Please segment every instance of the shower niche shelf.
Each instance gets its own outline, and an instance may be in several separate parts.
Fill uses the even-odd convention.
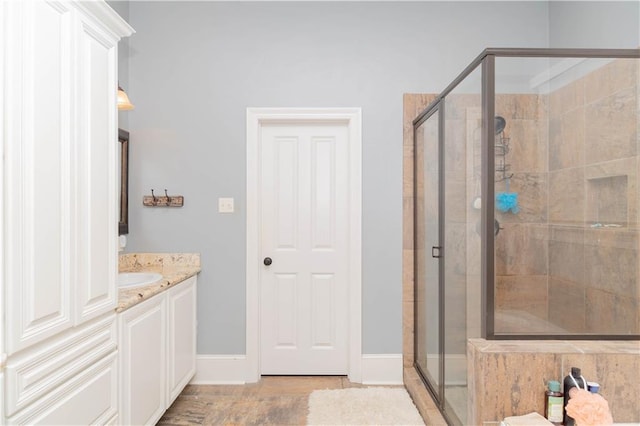
[[[602,177],[587,179],[587,197],[586,222],[593,227],[624,227],[628,226],[628,179],[627,175],[616,175],[614,176]]]

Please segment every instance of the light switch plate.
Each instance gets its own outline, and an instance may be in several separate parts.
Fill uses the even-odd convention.
[[[233,213],[234,211],[234,198],[219,198],[218,201],[218,212],[221,213]]]

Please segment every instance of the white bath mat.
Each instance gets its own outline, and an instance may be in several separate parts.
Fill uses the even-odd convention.
[[[313,391],[309,398],[309,412],[307,418],[307,424],[312,425],[425,425],[413,402],[405,389],[400,387],[396,388],[371,387],[369,388],[354,388]]]

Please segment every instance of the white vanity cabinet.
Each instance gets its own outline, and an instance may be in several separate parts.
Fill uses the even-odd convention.
[[[197,332],[196,305],[196,277],[191,277],[184,282],[168,291],[167,296],[168,329],[167,364],[167,379],[166,408],[170,406],[196,373],[196,336]]]
[[[0,1],[0,123],[4,158],[0,166],[2,255],[0,289],[0,374],[2,378],[0,424],[96,424],[113,422],[117,417],[117,348],[115,307],[117,303],[117,108],[117,42],[134,31],[105,2],[65,0]]]
[[[119,423],[124,425],[139,424],[155,424],[169,407],[195,374],[196,350],[196,276],[175,285],[168,290],[158,294],[118,314],[119,334],[120,384]]]
[[[118,315],[119,339],[119,355],[121,370],[119,383],[120,389],[119,419],[121,425],[142,425],[155,424],[165,411],[166,379],[166,334],[167,328],[166,297],[165,293],[161,293],[123,312]]]

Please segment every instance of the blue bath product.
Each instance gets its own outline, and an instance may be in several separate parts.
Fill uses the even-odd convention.
[[[497,194],[496,195],[496,207],[499,211],[504,212],[519,213],[518,200],[518,193],[502,192]]]
[[[569,401],[570,397],[570,390],[575,387],[580,388],[587,390],[587,382],[581,374],[580,368],[576,367],[572,367],[570,375],[566,376],[563,382],[564,390],[564,413],[563,422],[564,426],[575,426],[575,420],[571,417],[567,415],[566,411],[566,407]]]

